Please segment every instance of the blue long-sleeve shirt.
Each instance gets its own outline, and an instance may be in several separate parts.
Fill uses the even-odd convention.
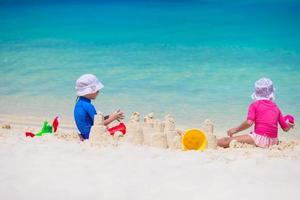
[[[84,139],[89,139],[89,136],[92,125],[93,127],[94,119],[95,114],[96,116],[96,111],[94,106],[92,105],[91,100],[84,97],[79,97],[79,98],[75,105],[74,112],[74,116],[77,128]]]

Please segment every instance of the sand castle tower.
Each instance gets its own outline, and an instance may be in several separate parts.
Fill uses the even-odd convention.
[[[155,117],[154,113],[152,112],[148,114],[144,117],[144,125],[145,127],[149,127],[153,128],[154,127]]]
[[[177,149],[178,147],[178,143],[180,144],[181,137],[175,129],[175,121],[170,115],[166,115],[165,118],[165,123],[164,134],[166,135],[167,139],[167,144],[169,148],[173,149]],[[179,147],[180,148],[181,144]]]
[[[143,127],[144,143],[146,145],[150,145],[151,143],[151,136],[155,131],[154,126],[155,120],[155,116],[153,112],[152,112],[148,114],[144,117]]]
[[[128,129],[126,137],[126,141],[127,141],[130,143],[137,145],[142,145],[144,141],[143,130],[143,129],[140,123],[140,113],[136,112],[134,112],[131,117],[128,125]]]
[[[97,115],[94,116],[94,124],[91,129],[89,139],[89,141],[93,147],[94,145],[99,146],[103,146],[111,144],[113,144],[113,139],[107,130],[107,128],[108,127],[104,126],[104,117],[102,113],[98,111]]]
[[[182,149],[182,141],[181,143],[182,139],[182,135],[180,131],[176,131],[177,135],[175,135],[175,137],[173,139],[173,149]]]
[[[214,126],[212,121],[210,119],[206,119],[204,122],[204,127],[203,127],[205,134],[206,132],[207,144],[207,148],[210,149],[216,149],[217,147],[217,139],[215,135],[213,134],[214,130]]]
[[[154,123],[154,132],[151,136],[151,146],[156,147],[163,148],[167,148],[167,137],[165,133],[164,132],[164,124],[161,120],[157,119]]]

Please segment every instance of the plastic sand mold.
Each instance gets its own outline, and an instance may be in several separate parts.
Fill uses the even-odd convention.
[[[204,132],[200,130],[196,129],[188,129],[184,134],[182,138],[182,142],[183,150],[196,150],[203,151],[207,146],[207,140]]]
[[[108,129],[108,130],[112,136],[113,135],[114,135],[115,132],[118,131],[122,132],[122,135],[125,135],[126,133],[126,127],[124,123],[121,123],[118,125]]]

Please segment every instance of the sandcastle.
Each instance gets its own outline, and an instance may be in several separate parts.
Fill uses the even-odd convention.
[[[206,119],[204,122],[203,130],[204,130],[206,136],[207,142],[207,148],[210,149],[216,149],[217,147],[217,139],[215,135],[213,134],[214,132],[214,127],[213,123],[210,119]]]
[[[155,117],[154,113],[150,113],[144,117],[143,125],[142,129],[143,127],[144,141],[144,145],[150,145],[151,143],[151,135],[153,134],[154,130],[154,123]]]
[[[154,131],[151,136],[150,139],[151,139],[150,144],[151,146],[156,147],[162,148],[166,148],[168,147],[167,142],[167,137],[164,131],[164,125],[162,121],[158,119],[154,120]]]
[[[146,145],[160,148],[181,149],[182,145],[181,143],[183,131],[177,130],[175,124],[175,120],[169,114],[164,117],[164,120],[156,119],[154,113],[152,112],[148,114],[144,117],[143,123],[140,122],[140,113],[136,112],[133,112],[128,123],[127,128],[127,132],[125,136],[121,137],[121,141],[125,141],[132,144],[137,145]],[[102,113],[99,111],[94,120],[94,125],[91,130],[89,141],[91,145],[104,146],[112,144],[117,145],[120,138],[116,132],[114,137],[110,135],[108,131],[106,126],[104,126],[104,118]],[[203,129],[206,134],[207,142],[208,142],[207,149],[217,149],[217,141],[216,137],[213,133],[214,126],[211,120],[208,119],[204,121]]]
[[[142,144],[146,145],[160,148],[181,149],[182,145],[181,143],[183,131],[177,130],[175,124],[175,120],[169,114],[165,116],[163,121],[155,118],[155,114],[152,112],[148,114],[144,117],[143,126],[139,122],[140,118],[140,114],[138,112],[134,112],[131,117],[129,122],[127,135],[124,137],[127,137],[126,141],[133,144]],[[215,135],[213,134],[214,130],[214,125],[210,119],[205,120],[203,125],[203,129],[206,134],[207,142],[207,149],[217,149],[217,140]]]
[[[134,112],[131,117],[128,125],[127,132],[127,133],[125,137],[125,141],[127,141],[132,144],[138,145],[142,145],[144,141],[143,129],[141,124],[140,123],[140,113],[136,112]]]
[[[97,115],[94,116],[94,124],[91,129],[89,139],[90,144],[93,146],[102,146],[111,145],[115,143],[115,142],[113,139],[113,138],[107,130],[107,128],[108,127],[104,126],[104,117],[102,113],[98,111]]]
[[[165,123],[164,134],[166,135],[167,139],[167,144],[170,149],[180,149],[181,147],[181,136],[180,131],[175,130],[175,121],[170,115],[166,115],[165,118]]]
[[[164,121],[160,120],[161,119],[156,119],[154,113],[149,113],[144,117],[143,126],[140,125],[139,121],[140,115],[138,112],[134,112],[131,117],[129,123],[127,139],[130,143],[138,144],[142,144],[155,147],[161,148],[165,148],[180,149],[181,147],[181,136],[175,128],[175,121],[170,115],[166,115]]]

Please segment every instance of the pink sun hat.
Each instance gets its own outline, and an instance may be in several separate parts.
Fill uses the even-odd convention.
[[[273,85],[273,83],[270,79],[266,78],[261,78],[255,82],[255,90],[251,97],[254,100],[275,100],[275,94],[274,96],[275,89]]]

